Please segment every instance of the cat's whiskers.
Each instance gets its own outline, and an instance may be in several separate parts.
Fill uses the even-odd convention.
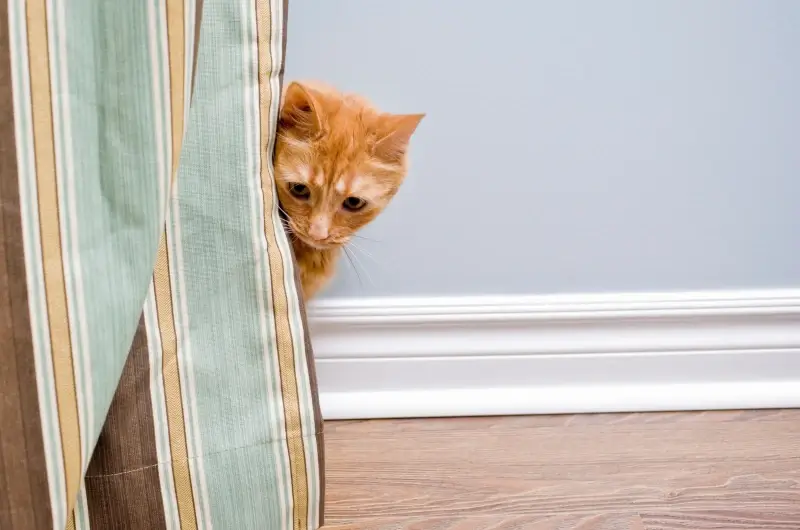
[[[293,236],[295,234],[294,233],[291,227],[288,222],[282,219],[281,220],[281,224],[287,233]]]
[[[343,250],[346,257],[357,277],[359,281],[359,285],[363,286],[363,281],[357,267],[356,266],[351,257],[351,255],[346,246],[342,246]]]
[[[377,242],[381,242],[381,240],[379,240],[371,238],[358,234],[352,234],[351,237],[356,237],[354,238],[362,239],[368,241]]]
[[[349,244],[351,248],[359,251],[372,260],[373,262],[378,263],[376,259],[373,254],[372,254],[363,247],[357,245],[354,241],[350,241]]]
[[[363,271],[367,278],[367,280],[371,286],[375,287],[375,282],[372,281],[372,277],[367,269],[358,257],[358,256],[353,250],[346,247],[342,247],[344,250],[345,255],[350,263],[350,265],[358,278],[359,284],[363,287],[364,283],[361,277],[361,273],[358,271],[359,267]]]
[[[344,247],[346,255],[351,256],[354,258],[350,260],[351,264],[358,275],[358,271],[356,265],[360,266],[367,278],[371,286],[375,285],[367,269],[358,257],[358,255],[346,246]],[[355,263],[352,261],[355,260]],[[360,274],[359,279],[360,281]]]
[[[279,202],[278,204],[278,210],[283,215],[279,215],[279,219],[285,231],[293,241],[297,239],[295,232],[290,223],[288,214],[283,208]]]

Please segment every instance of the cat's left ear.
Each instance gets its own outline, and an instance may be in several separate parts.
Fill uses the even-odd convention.
[[[378,134],[378,139],[375,143],[374,148],[375,154],[385,160],[393,162],[401,160],[405,156],[411,137],[426,114],[395,115],[391,114],[381,115],[381,125]]]
[[[320,133],[322,125],[318,93],[313,89],[298,82],[292,82],[285,90],[279,121],[281,127],[293,129],[305,137],[312,137]]]

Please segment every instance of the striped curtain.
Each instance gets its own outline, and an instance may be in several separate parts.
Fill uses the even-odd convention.
[[[286,4],[276,0],[9,0],[0,5],[0,406],[0,529],[316,529],[321,525],[323,491],[322,430],[304,308],[298,294],[292,252],[278,219],[271,160],[284,61]]]

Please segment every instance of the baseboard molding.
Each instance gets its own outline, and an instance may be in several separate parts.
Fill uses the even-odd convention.
[[[326,419],[382,418],[518,414],[800,407],[800,289],[751,291],[495,297],[334,299],[318,301],[309,308],[323,415]]]

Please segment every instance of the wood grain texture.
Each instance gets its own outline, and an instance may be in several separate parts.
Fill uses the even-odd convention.
[[[326,529],[337,530],[638,530],[707,529],[800,530],[800,410],[768,411],[627,414],[326,422],[327,480]]]

